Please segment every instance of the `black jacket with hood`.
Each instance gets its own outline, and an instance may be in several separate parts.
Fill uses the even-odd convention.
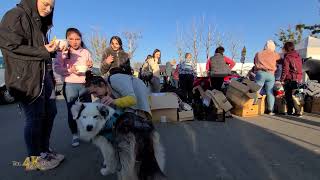
[[[0,46],[5,64],[5,83],[10,93],[18,100],[29,103],[32,102],[39,97],[42,92],[44,84],[44,77],[46,69],[46,62],[50,62],[52,55],[46,49],[44,45],[48,43],[48,40],[46,36],[47,32],[52,26],[53,11],[47,17],[40,17],[37,8],[36,0],[21,0],[21,2],[14,8],[8,11],[3,17],[0,26]]]
[[[127,74],[131,74],[131,70],[130,61],[129,55],[123,50],[115,51],[110,47],[106,49],[102,57],[100,70],[103,76],[104,75],[110,75],[108,74],[111,69],[116,67],[118,68],[122,68],[125,72]],[[114,56],[112,57],[114,58],[112,63],[111,64],[107,64],[105,61],[105,59],[110,55]]]

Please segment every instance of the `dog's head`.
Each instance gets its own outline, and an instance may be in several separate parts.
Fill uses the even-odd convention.
[[[95,137],[100,131],[115,112],[116,111],[112,108],[108,106],[98,103],[75,103],[77,104],[73,105],[71,109],[73,117],[76,121],[78,126],[79,134],[81,139],[88,141]]]

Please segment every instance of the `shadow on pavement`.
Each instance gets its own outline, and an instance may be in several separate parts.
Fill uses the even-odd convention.
[[[157,124],[156,126],[161,135],[161,139],[166,150],[167,157],[166,170],[169,179],[176,180],[212,180],[216,179],[239,180],[259,180],[282,179],[299,180],[303,179],[312,180],[320,180],[320,160],[319,155],[290,142],[274,134],[267,130],[242,120],[234,119],[227,119],[227,123],[220,123],[201,121],[167,124]],[[90,144],[83,143],[77,148],[71,148],[71,135],[67,123],[66,114],[67,114],[65,102],[57,99],[58,114],[56,118],[52,134],[52,147],[59,152],[66,155],[66,160],[57,168],[51,171],[26,173],[22,167],[14,167],[11,161],[24,161],[25,151],[23,136],[24,119],[16,112],[16,105],[0,106],[1,119],[0,136],[4,137],[0,143],[2,157],[0,161],[0,180],[11,180],[15,179],[28,180],[42,180],[93,179],[97,180],[116,179],[115,176],[104,177],[99,174],[102,158],[97,148]]]

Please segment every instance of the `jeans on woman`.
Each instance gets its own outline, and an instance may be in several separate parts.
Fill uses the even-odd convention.
[[[50,137],[53,125],[54,119],[57,113],[55,94],[52,76],[48,72],[45,76],[44,85],[41,95],[32,103],[22,103],[20,104],[24,112],[26,118],[24,130],[24,138],[27,148],[28,156],[39,156],[43,152],[49,152],[49,145]]]
[[[64,83],[63,88],[63,95],[65,99],[67,105],[68,115],[68,123],[72,134],[77,134],[78,131],[76,122],[73,118],[71,111],[71,108],[79,98],[80,103],[81,102],[91,102],[91,95],[87,93],[87,91],[83,84],[77,83]]]
[[[256,74],[256,80],[255,78],[256,83],[262,87],[261,90],[263,87],[267,95],[267,105],[268,103],[267,109],[269,112],[273,112],[274,107],[275,99],[273,92],[273,88],[275,83],[275,76],[268,72],[259,70]]]

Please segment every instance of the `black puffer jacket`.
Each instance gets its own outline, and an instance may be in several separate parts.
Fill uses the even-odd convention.
[[[24,102],[32,102],[41,94],[43,87],[43,80],[46,69],[46,62],[50,61],[52,55],[48,52],[44,46],[48,41],[46,35],[47,31],[51,28],[52,23],[53,12],[43,19],[37,11],[36,0],[21,0],[21,2],[14,8],[8,11],[3,17],[0,26],[0,48],[1,48],[5,64],[5,83],[10,93],[16,98]]]

